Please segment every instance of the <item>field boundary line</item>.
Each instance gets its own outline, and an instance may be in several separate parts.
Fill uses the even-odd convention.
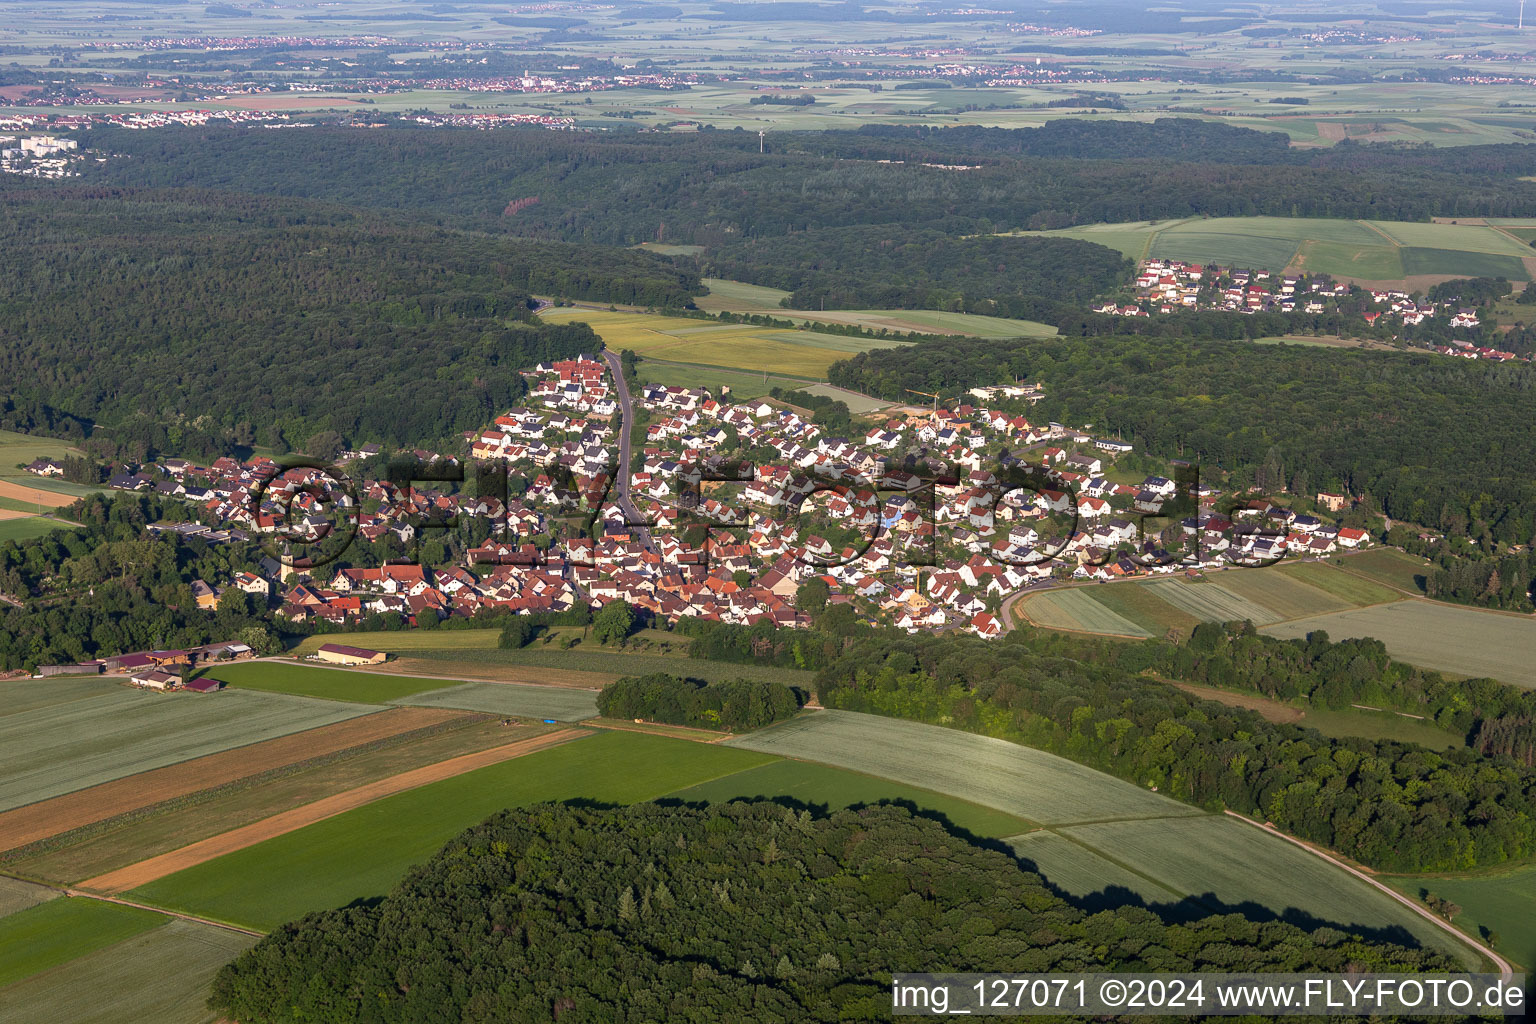
[[[90,899],[153,912],[170,918],[174,918],[255,937],[264,937],[266,933],[225,922],[129,900],[114,896],[82,891],[70,888],[58,889],[67,897]]]
[[[1150,883],[1160,889],[1173,895],[1178,903],[1188,899],[1197,899],[1189,893],[1182,892],[1168,883],[1128,863],[1121,861],[1110,853],[1076,837],[1065,834],[1052,827],[1048,827],[1043,830],[1060,838],[1129,873]]]
[[[115,895],[211,860],[388,797],[588,735],[584,729],[567,728],[410,770],[293,809],[78,883],[79,888]]]
[[[1386,240],[1393,248],[1399,249],[1408,248],[1405,244],[1395,238],[1387,232],[1369,221],[1361,219],[1356,222]]]
[[[1493,950],[1419,904],[1379,881],[1366,872],[1354,867],[1328,851],[1227,808],[1224,814],[1286,841],[1332,864],[1380,891],[1486,957],[1497,966],[1502,977],[1506,979],[1513,977],[1514,971],[1512,964]]]

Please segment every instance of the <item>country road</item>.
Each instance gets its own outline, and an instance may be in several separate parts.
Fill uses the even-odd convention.
[[[1225,814],[1303,849],[1365,882],[1477,951],[1495,964],[1503,978],[1511,978],[1515,972],[1512,964],[1492,949],[1474,939],[1428,909],[1326,851],[1232,810],[1224,810]]]

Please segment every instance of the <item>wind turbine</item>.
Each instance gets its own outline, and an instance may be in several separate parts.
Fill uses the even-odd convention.
[[[759,133],[760,147],[760,154],[764,153],[764,142],[766,131],[760,129]],[[1524,0],[1521,0],[1522,4],[1522,13]]]
[[[1525,4],[1525,0],[1520,0],[1519,11],[1519,19],[1517,27],[1518,30],[1523,30],[1523,11]]]

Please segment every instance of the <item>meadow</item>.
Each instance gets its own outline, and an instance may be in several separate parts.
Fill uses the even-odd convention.
[[[0,949],[6,952],[0,960],[0,989],[96,950],[101,949],[165,923],[168,918],[158,913],[81,897],[66,897],[43,902],[0,918]]]
[[[139,692],[125,687],[116,692],[32,709],[0,718],[0,748],[6,751],[7,769],[0,781],[0,810],[7,810],[142,771],[367,714],[377,708],[270,693],[230,691],[210,695]]]
[[[412,864],[425,860],[455,833],[506,807],[576,799],[616,803],[639,802],[766,762],[768,756],[731,748],[615,731],[599,732],[573,742],[392,796],[160,879],[133,891],[129,898],[267,930],[303,913],[385,893]]]
[[[69,961],[64,968],[47,971],[0,990],[0,1020],[45,1024],[119,1024],[129,1021],[163,1024],[212,1024],[220,1018],[205,1007],[210,985],[217,970],[257,940],[253,936],[183,920],[171,919],[160,926]]]
[[[1284,638],[1302,637],[1315,630],[1324,630],[1335,640],[1348,637],[1373,637],[1383,642],[1392,657],[1419,666],[1463,676],[1488,676],[1523,688],[1536,688],[1536,622],[1526,616],[1481,610],[1425,600],[1410,600],[1293,620],[1261,628],[1263,633]]]
[[[597,715],[596,695],[593,691],[566,687],[537,686],[512,683],[474,682],[420,693],[395,700],[398,704],[421,707],[454,708],[505,715],[562,721],[577,721]]]
[[[206,673],[243,690],[286,694],[327,700],[371,704],[385,703],[447,685],[442,680],[383,674],[356,669],[323,668],[280,662],[261,661],[213,667]]]
[[[629,349],[644,358],[762,372],[781,372],[820,380],[832,363],[856,353],[905,343],[818,333],[814,331],[726,324],[650,314],[581,309],[552,309],[541,314],[541,318],[550,323],[585,322],[591,326],[612,350]]]
[[[725,742],[730,746],[830,764],[992,807],[1031,822],[1053,825],[1120,817],[1201,814],[1198,810],[1059,757],[1002,740],[925,724],[846,711],[826,710],[803,714],[792,720]]]
[[[1268,217],[1222,217],[1081,226],[1046,232],[1095,242],[1114,248],[1137,260],[1153,257],[1254,269],[1302,271],[1371,282],[1399,282],[1426,276],[1502,276],[1514,281],[1531,280],[1522,260],[1533,253],[1519,238],[1487,224],[1423,223]]]
[[[1468,933],[1486,939],[1487,931],[1497,935],[1496,949],[1518,966],[1528,969],[1536,966],[1536,866],[1528,866],[1496,874],[1443,878],[1427,876],[1385,876],[1382,881],[1413,899],[1421,898],[1421,890],[1426,890],[1461,906],[1464,910],[1454,918],[1454,923]]]
[[[770,799],[784,797],[814,807],[818,813],[866,804],[895,801],[910,806],[915,812],[934,816],[948,825],[977,837],[998,838],[1014,835],[1030,827],[1030,823],[1010,814],[965,800],[881,778],[820,764],[786,759],[772,762],[669,794],[667,798],[685,802],[718,803],[738,799]]]

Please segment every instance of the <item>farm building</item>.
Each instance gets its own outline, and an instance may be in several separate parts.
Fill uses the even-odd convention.
[[[65,675],[87,675],[100,674],[104,667],[102,661],[91,661],[74,664],[40,665],[37,669],[37,676],[46,677]]]
[[[320,660],[336,664],[348,665],[381,664],[386,660],[386,655],[380,652],[338,644],[325,644],[318,649],[316,657]]]
[[[174,689],[181,685],[181,679],[178,675],[158,669],[150,669],[136,674],[130,677],[130,681],[141,688],[164,690]]]
[[[224,681],[209,677],[201,677],[187,681],[183,684],[185,689],[199,693],[215,692],[223,688],[227,685]]]

